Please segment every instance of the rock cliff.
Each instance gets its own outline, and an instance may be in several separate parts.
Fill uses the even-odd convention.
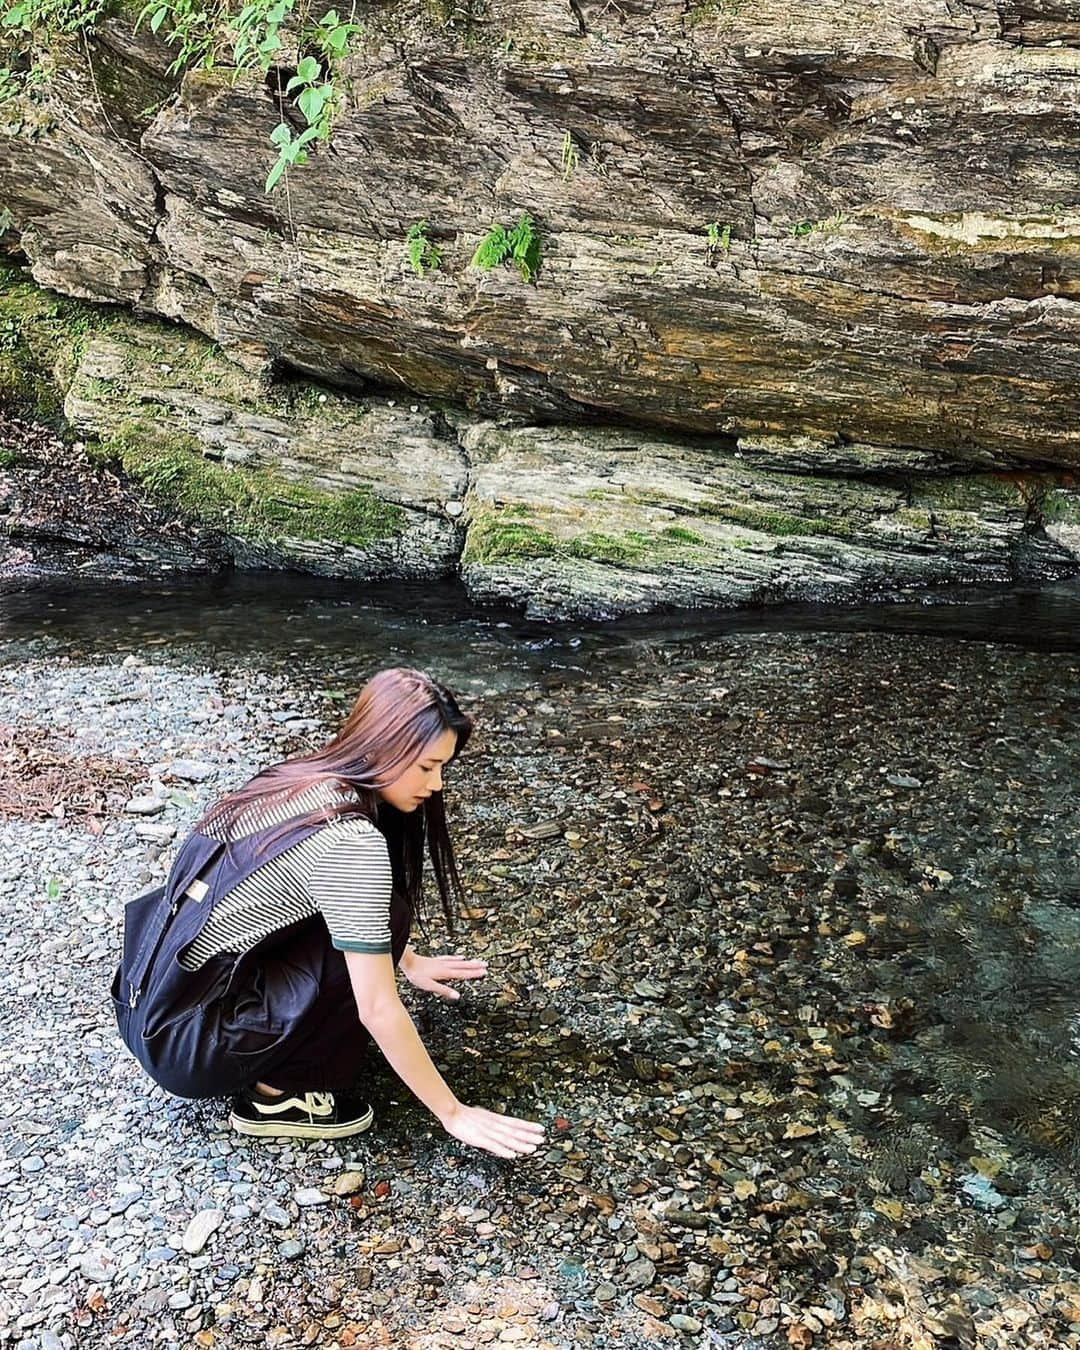
[[[402,513],[338,568],[426,574],[461,567],[476,595],[523,599],[551,612],[839,594],[884,585],[1060,573],[1070,565],[1075,499],[1060,493],[1056,520],[1031,507],[1055,486],[1043,473],[1080,467],[1080,7],[1069,0],[913,0],[902,5],[836,0],[465,0],[362,4],[363,38],[351,58],[333,139],[273,197],[263,191],[278,85],[222,68],[169,75],[172,51],[121,10],[102,19],[92,44],[56,40],[46,94],[8,109],[0,146],[0,197],[36,279],[64,293],[176,320],[203,334],[260,387],[307,377],[360,399],[362,415],[334,395],[339,421],[286,426],[271,413],[205,407],[206,393],[154,381],[202,456],[256,469],[275,445],[280,470],[334,492],[364,489]],[[542,258],[533,285],[505,266],[485,273],[470,263],[486,230],[528,211],[538,225]],[[81,397],[77,379],[68,400],[73,421],[97,435],[115,400]],[[410,265],[405,235],[423,219],[442,263],[418,276]],[[308,543],[262,554],[250,535],[238,558],[326,567]],[[389,440],[353,477],[348,461],[376,419]],[[102,381],[117,353],[84,351],[81,381]]]

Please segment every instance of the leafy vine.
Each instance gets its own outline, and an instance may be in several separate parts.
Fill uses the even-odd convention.
[[[144,24],[176,51],[169,73],[229,63],[235,79],[248,70],[267,74],[282,61],[288,37],[300,57],[295,72],[278,92],[279,121],[269,136],[276,155],[266,176],[265,191],[270,193],[292,168],[306,163],[312,142],[329,140],[341,95],[336,75],[361,27],[332,8],[316,19],[310,12],[310,0],[249,0],[238,7],[234,0],[148,0],[137,16],[136,30]],[[43,68],[33,48],[48,46],[51,39],[67,36],[81,37],[87,47],[99,21],[122,0],[17,0],[0,11],[0,27],[4,37],[0,68],[0,104],[34,88],[43,80]],[[286,114],[286,100],[299,111],[305,125],[299,130]]]

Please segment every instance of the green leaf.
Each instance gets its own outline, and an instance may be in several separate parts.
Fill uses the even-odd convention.
[[[442,263],[442,251],[427,239],[428,220],[424,219],[413,224],[406,233],[405,240],[407,256],[410,264],[416,275],[422,278],[430,271],[438,269]]]
[[[321,77],[322,72],[318,60],[311,56],[305,56],[299,63],[294,79],[306,84],[310,84]],[[290,88],[293,83],[290,81]]]
[[[165,4],[155,10],[150,20],[149,26],[154,35],[158,32],[161,26],[168,14],[168,8]]]
[[[331,98],[334,92],[333,86],[328,84],[306,89],[297,99],[298,107],[310,125],[318,122],[323,110]]]
[[[269,194],[279,181],[287,166],[287,161],[282,157],[275,162],[268,174],[265,185],[265,193]]]
[[[289,124],[285,122],[280,122],[273,130],[270,134],[270,139],[276,146],[286,146],[292,142],[292,130]]]
[[[485,270],[491,270],[505,261],[511,252],[510,235],[502,225],[495,225],[481,242],[473,256],[470,264]]]
[[[525,281],[533,281],[539,269],[540,261],[540,239],[535,227],[535,222],[528,213],[523,213],[515,225],[509,236],[509,240],[511,255]]]

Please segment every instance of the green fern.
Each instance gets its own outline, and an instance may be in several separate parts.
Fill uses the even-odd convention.
[[[493,269],[504,262],[510,254],[509,232],[501,225],[496,225],[491,228],[474,253],[471,264],[486,271]]]
[[[407,232],[405,240],[408,259],[413,270],[417,276],[423,278],[427,272],[440,268],[442,261],[442,250],[427,238],[428,220],[423,220],[411,226]]]
[[[511,255],[525,281],[533,282],[538,272],[540,264],[540,238],[532,218],[528,213],[524,213],[519,219],[510,234]]]
[[[527,213],[523,213],[511,229],[499,224],[492,227],[481,242],[472,258],[472,265],[488,271],[506,262],[514,262],[525,281],[534,282],[540,267],[541,255],[541,241],[533,218]]]

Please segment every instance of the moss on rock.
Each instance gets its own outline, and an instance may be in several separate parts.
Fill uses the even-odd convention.
[[[61,416],[63,391],[72,380],[86,334],[107,326],[113,317],[110,310],[66,298],[35,285],[23,269],[0,266],[0,401],[16,412],[34,413],[45,420],[56,421]]]
[[[583,529],[580,518],[548,508],[517,502],[500,505],[474,506],[462,560],[463,564],[495,565],[539,558],[579,559],[613,565],[658,565],[699,560],[709,542],[695,531],[673,526],[653,530],[627,529],[616,532],[600,528],[600,520]]]
[[[1038,482],[1039,475],[1010,476],[990,474],[966,474],[921,481],[913,494],[913,501],[938,513],[942,511],[963,511],[980,512],[993,505],[1023,509],[1025,503],[1020,487],[1030,479],[1034,483]]]
[[[518,518],[506,518],[508,513],[494,510],[475,515],[470,525],[462,558],[462,564],[489,565],[535,558],[555,556],[559,549],[554,536]]]
[[[132,420],[96,447],[95,458],[100,462],[115,462],[159,504],[237,537],[268,542],[288,538],[328,540],[360,548],[400,532],[405,512],[362,488],[336,494],[307,486],[265,468],[251,469],[226,465],[206,458],[195,438],[170,432],[152,421]]]
[[[1043,503],[1043,516],[1046,523],[1076,526],[1080,526],[1080,491],[1070,491],[1062,489],[1054,489],[1048,493]]]
[[[698,508],[701,514],[718,518],[743,527],[771,535],[792,536],[829,536],[850,540],[854,532],[850,524],[840,519],[795,515],[744,503],[715,499],[708,503],[701,503]]]

